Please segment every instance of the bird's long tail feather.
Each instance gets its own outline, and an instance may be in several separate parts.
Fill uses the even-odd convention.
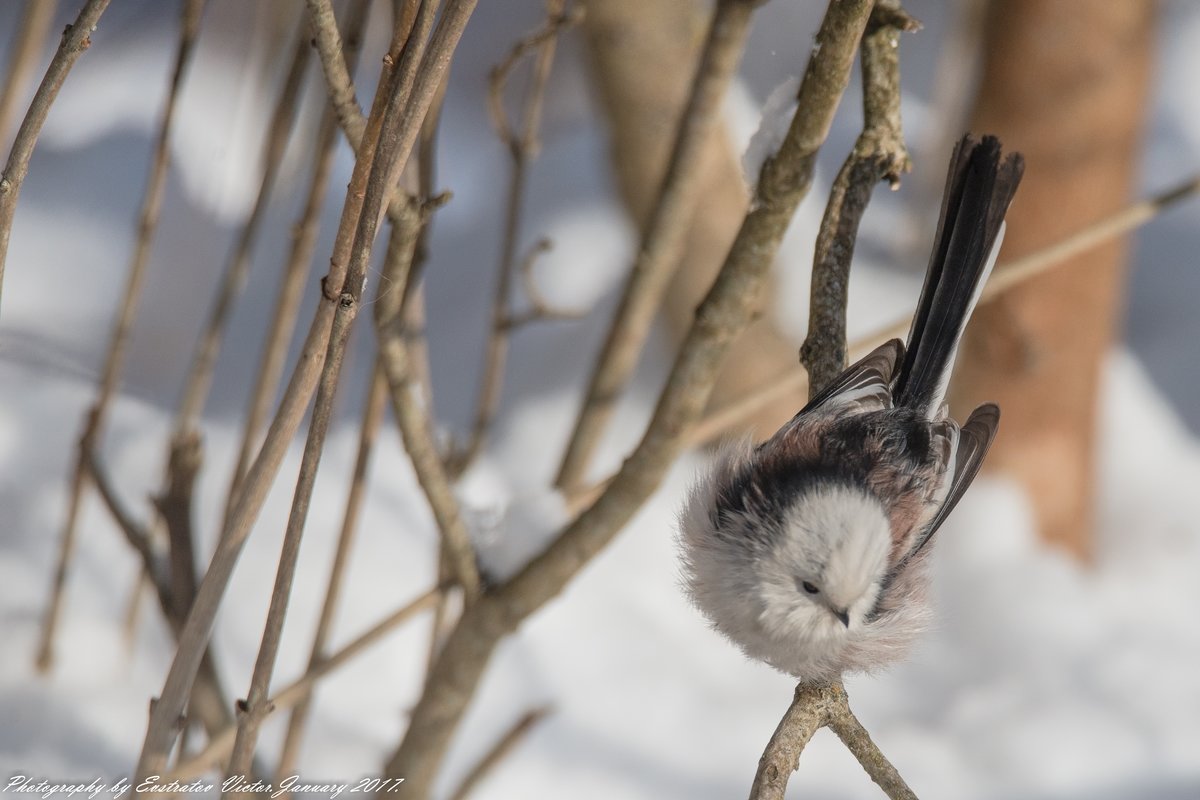
[[[930,419],[936,416],[944,399],[958,346],[969,318],[997,256],[1003,234],[1004,216],[1020,181],[1024,167],[1021,155],[1013,152],[1002,157],[1000,141],[993,136],[965,137],[958,143],[951,161],[935,244],[909,337],[907,352],[893,391],[897,404],[917,409]]]

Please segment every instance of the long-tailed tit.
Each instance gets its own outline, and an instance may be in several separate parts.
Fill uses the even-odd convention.
[[[1024,160],[1015,152],[1003,157],[998,139],[964,137],[952,156],[935,244],[907,344],[892,339],[844,371],[769,440],[754,448],[747,442],[724,449],[709,473],[695,484],[679,518],[685,585],[692,600],[717,629],[748,654],[804,681],[833,680],[846,671],[870,671],[897,660],[924,626],[928,614],[925,567],[933,536],[975,477],[998,427],[999,409],[990,403],[976,408],[962,427],[949,417],[943,402],[962,332],[1000,250],[1006,210],[1021,178]]]

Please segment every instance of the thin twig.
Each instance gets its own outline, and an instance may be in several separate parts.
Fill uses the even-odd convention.
[[[387,634],[419,613],[430,608],[435,602],[441,590],[434,588],[394,612],[332,654],[313,665],[299,678],[271,697],[268,704],[268,713],[285,711],[310,696],[316,684],[346,663],[379,641]],[[220,766],[232,750],[237,728],[230,726],[211,738],[205,749],[174,768],[161,782],[176,780],[182,781],[193,778]]]
[[[367,475],[375,439],[381,425],[386,404],[386,386],[381,369],[377,366],[372,372],[365,407],[362,413],[358,449],[339,535],[322,606],[310,652],[307,669],[311,671],[326,659],[327,644],[340,598],[346,570],[358,527],[358,518],[366,491]],[[308,694],[297,702],[289,718],[276,773],[280,777],[293,774],[300,752],[304,731],[311,707],[312,695]]]
[[[387,396],[382,365],[377,357],[370,379],[366,402],[361,416],[358,449],[333,562],[309,657],[308,669],[312,669],[326,657],[327,644],[339,601],[345,572],[357,530],[358,518],[365,495],[367,474],[375,440],[383,419]],[[423,216],[414,200],[404,226],[393,226],[376,297],[375,307],[377,316],[395,313],[400,308],[402,293],[401,286],[414,254]],[[303,732],[311,705],[311,697],[306,697],[297,704],[290,717],[277,770],[278,775],[285,776],[291,773],[298,758]]]
[[[457,584],[462,586],[468,606],[475,602],[481,591],[480,578],[473,545],[436,445],[428,412],[421,401],[420,386],[414,373],[411,355],[403,327],[403,320],[398,317],[391,319],[382,319],[378,325],[380,355],[386,376],[392,409],[419,483],[428,501],[438,527],[447,560]]]
[[[170,599],[170,577],[165,553],[155,545],[150,531],[142,526],[121,500],[103,468],[99,463],[95,451],[88,442],[80,447],[81,460],[107,509],[128,542],[139,555],[146,575],[160,595]],[[171,618],[171,602],[164,605],[164,617]]]
[[[81,457],[87,471],[88,480],[92,481],[114,520],[141,560],[141,574],[153,589],[164,618],[172,632],[179,638],[183,622],[176,602],[166,555],[155,544],[151,532],[141,526],[120,499],[96,453],[89,445],[81,449]],[[211,652],[205,652],[200,664],[196,691],[191,700],[191,709],[203,724],[210,735],[232,723],[232,715]]]
[[[392,188],[392,162],[400,155],[394,143],[405,118],[408,85],[406,56],[415,42],[407,34],[396,32],[379,82],[383,88],[377,96],[376,108],[383,106],[361,211],[356,226],[350,263],[336,300],[337,308],[329,333],[326,356],[316,391],[308,432],[285,533],[265,627],[246,699],[242,703],[234,746],[227,769],[227,775],[234,776],[246,773],[254,753],[261,725],[267,714],[270,683],[279,649],[301,543],[325,441],[332,416],[333,404],[350,330],[360,306],[369,257],[383,205]]]
[[[120,377],[132,325],[140,303],[141,293],[152,244],[158,224],[169,166],[170,139],[180,87],[192,54],[204,6],[204,0],[189,0],[183,5],[178,47],[157,137],[154,154],[139,216],[138,234],[128,271],[120,308],[114,323],[95,401],[85,416],[84,429],[74,462],[67,505],[67,510],[50,598],[43,624],[37,664],[41,671],[49,670],[53,657],[53,645],[67,574],[75,547],[79,511],[86,482],[84,451],[100,445],[106,415]]]
[[[682,255],[687,231],[702,183],[700,164],[710,136],[722,114],[723,100],[742,53],[754,8],[759,3],[746,0],[722,0],[718,1],[662,183],[645,228],[639,249],[603,348],[590,379],[589,386],[556,479],[556,486],[569,492],[581,487],[590,461],[621,393],[629,381],[673,271]]]
[[[190,607],[195,593],[197,577],[193,543],[194,539],[191,515],[194,485],[202,463],[202,448],[200,436],[194,432],[177,436],[173,439],[167,471],[168,485],[164,492],[152,500],[167,530],[168,537],[175,617],[181,621]]]
[[[60,45],[49,65],[14,139],[5,168],[0,176],[0,299],[2,294],[4,272],[13,221],[20,190],[28,171],[30,159],[38,136],[56,96],[74,63],[91,44],[91,35],[110,0],[87,0],[75,21],[64,30]]]
[[[35,67],[40,57],[58,6],[57,0],[26,0],[20,22],[12,31],[13,35],[9,47],[9,58],[3,86],[0,90],[0,140],[6,139],[18,104],[24,97]]]
[[[510,175],[506,203],[503,241],[491,312],[491,326],[485,349],[482,373],[472,426],[465,445],[454,449],[446,460],[447,470],[454,477],[460,476],[477,458],[491,429],[500,405],[510,336],[513,329],[510,302],[511,286],[518,270],[518,254],[529,168],[539,149],[539,130],[545,94],[559,34],[582,17],[579,8],[568,14],[564,12],[566,0],[546,0],[547,18],[541,28],[518,42],[504,60],[490,72],[488,103],[494,127],[510,155]],[[520,122],[515,128],[509,121],[504,101],[509,79],[526,54],[533,54],[534,62]]]
[[[448,191],[435,195],[438,136],[447,85],[444,81],[427,114],[417,145],[416,160],[410,174],[415,173],[421,218],[410,259],[406,266],[404,284],[393,287],[400,292],[400,312],[412,375],[419,388],[420,400],[426,409],[435,409],[428,344],[425,333],[425,300],[422,275],[428,262],[428,242],[432,228],[433,212],[450,200]],[[429,625],[428,647],[425,663],[426,670],[430,669],[454,619],[452,602],[458,599],[457,594],[447,591],[440,594]],[[407,220],[412,210],[408,204],[412,201],[398,192],[388,205],[393,234],[413,229]],[[436,571],[439,585],[449,585],[454,577],[447,544],[440,528]],[[396,315],[393,297],[375,307],[375,323],[377,328]],[[408,247],[398,247],[397,253],[407,252]],[[377,366],[382,370],[382,357],[378,356]],[[395,0],[398,6],[406,0]],[[393,274],[400,275],[398,267]]]
[[[810,312],[807,336],[800,350],[800,360],[808,371],[810,396],[829,383],[845,368],[847,355],[846,326],[849,274],[859,226],[876,183],[886,179],[894,190],[899,186],[901,174],[911,169],[900,121],[899,39],[901,32],[916,30],[920,25],[902,10],[898,0],[879,0],[874,9],[861,47],[864,117],[864,128],[835,179],[818,234],[811,280]]]
[[[179,718],[204,655],[220,603],[246,539],[280,467],[287,447],[302,420],[322,370],[338,304],[323,291],[297,364],[256,459],[248,471],[180,635],[178,648],[159,698],[152,704],[148,726],[135,776],[164,773]],[[325,286],[340,288],[346,277],[384,108],[388,81],[381,79],[367,132],[365,147],[360,150],[347,190]]]
[[[876,784],[893,800],[916,800],[916,796],[896,769],[879,749],[865,729],[850,709],[844,690],[838,694],[837,702],[833,704],[827,724],[841,740]]]
[[[179,638],[179,646],[157,702],[153,705],[135,776],[162,773],[175,735],[175,727],[198,669],[228,582],[251,528],[263,505],[286,451],[322,375],[336,317],[354,313],[358,305],[354,291],[360,292],[366,269],[375,224],[360,229],[360,217],[381,212],[367,204],[369,183],[384,188],[396,179],[390,173],[384,181],[367,181],[375,157],[374,149],[386,102],[386,93],[380,93],[372,109],[347,192],[323,294],[327,301],[319,303],[289,384],[258,455],[247,474],[225,530],[197,592],[193,605]],[[407,160],[423,121],[475,4],[473,0],[454,2],[441,19],[408,102],[398,136],[387,144],[392,152],[391,171],[398,175]]]
[[[308,23],[323,71],[330,103],[342,128],[356,151],[361,144],[366,122],[357,99],[352,78],[354,70],[349,64],[341,38],[331,0],[307,0]]]
[[[233,307],[243,288],[250,265],[252,250],[265,216],[298,109],[301,88],[310,50],[305,26],[301,24],[294,47],[292,60],[268,126],[263,155],[263,165],[259,188],[253,209],[244,224],[228,260],[207,321],[201,334],[186,378],[174,426],[174,434],[179,435],[195,429],[206,403],[217,359]]]
[[[306,277],[315,249],[321,213],[333,165],[338,129],[336,117],[331,105],[323,114],[315,150],[316,160],[305,204],[294,228],[292,246],[283,273],[275,308],[265,341],[244,425],[243,434],[223,518],[227,518],[234,498],[248,468],[263,426],[272,406],[283,371],[288,344],[293,336]],[[367,0],[354,0],[346,18],[346,63],[351,71],[357,64],[363,29],[369,7]]]
[[[845,692],[839,684],[800,684],[795,689],[793,701],[774,732],[760,759],[748,800],[783,800],[790,775],[797,769],[800,755],[815,733],[829,722],[831,706],[836,702],[836,694]]]
[[[375,321],[379,342],[379,357],[387,380],[390,401],[408,454],[438,527],[444,559],[455,582],[462,587],[466,601],[471,604],[480,595],[481,583],[473,546],[435,442],[427,407],[423,403],[424,388],[418,383],[404,317],[406,298],[410,296],[411,277],[408,271],[421,262],[414,250],[391,280],[398,291],[399,306],[390,303],[378,307]],[[403,246],[395,238],[410,235],[418,237],[410,246],[419,247],[420,226],[414,227],[411,215],[414,210],[410,204],[401,206],[398,215],[395,210],[397,200],[392,198],[393,239],[398,249]],[[414,32],[425,27],[422,20],[427,6],[422,6],[414,26]],[[431,106],[440,97],[441,93],[436,87],[426,95]],[[436,40],[444,15],[431,39]],[[413,92],[417,91],[419,83],[414,81]]]
[[[418,38],[419,22],[415,24],[397,59],[395,48],[401,41],[394,38],[380,83],[386,86],[371,114],[380,117],[377,139],[344,280],[336,299],[336,309],[329,332],[327,350],[315,397],[313,411],[263,637],[228,768],[229,775],[243,774],[248,767],[267,708],[269,684],[277,655],[301,539],[329,423],[350,328],[360,306],[372,245],[389,196],[407,161],[426,114],[449,65],[450,59],[474,6],[474,0],[451,0],[430,36],[428,47]],[[470,574],[460,572],[466,592],[471,593]],[[369,148],[365,138],[359,160]],[[394,77],[386,67],[395,64]],[[370,118],[366,127],[369,134],[373,127]]]
[[[833,115],[849,80],[853,59],[873,3],[868,0],[842,0],[830,4],[801,85],[799,109],[778,152],[764,162],[754,199],[713,287],[697,310],[695,320],[673,366],[643,439],[604,493],[545,550],[510,581],[467,609],[446,643],[414,709],[407,734],[385,767],[386,776],[406,778],[406,791],[417,797],[428,796],[449,743],[499,641],[556,595],[586,563],[605,547],[655,490],[681,448],[685,431],[699,419],[728,345],[760,310],[768,269],[794,211],[810,187],[815,157],[831,126]]]
[[[1200,176],[1193,176],[1179,184],[1147,199],[1133,204],[1057,242],[1021,258],[998,265],[981,295],[981,303],[986,303],[1036,275],[1066,262],[1071,258],[1114,239],[1139,227],[1175,205],[1200,193]],[[688,435],[689,447],[716,441],[720,436],[744,426],[761,409],[781,397],[796,393],[805,388],[807,379],[804,370],[797,368],[785,372],[774,381],[762,386],[735,402],[708,415]],[[904,338],[911,325],[911,317],[907,316],[856,340],[849,348],[850,360],[857,359],[891,338]]]
[[[355,96],[352,79],[341,50],[340,35],[337,30],[331,0],[307,0],[308,17],[329,95],[338,115],[339,124],[352,148],[357,154],[362,140],[365,118]],[[396,30],[404,32],[409,39],[423,42],[435,17],[441,0],[396,0],[398,8]],[[399,186],[387,204],[387,213],[394,223],[401,216],[407,199],[404,191]],[[430,101],[430,114],[436,115],[435,111],[441,104],[440,92],[444,90],[444,82]]]
[[[529,711],[517,720],[493,746],[483,758],[469,771],[456,790],[450,794],[451,800],[466,800],[474,790],[501,761],[544,719],[553,711],[549,705]]]
[[[510,312],[505,322],[507,329],[514,330],[534,322],[545,321],[559,321],[578,320],[587,315],[584,311],[556,308],[542,294],[534,275],[534,266],[539,256],[551,250],[553,246],[552,240],[544,238],[539,240],[521,262],[519,271],[524,291],[529,307],[522,312]]]

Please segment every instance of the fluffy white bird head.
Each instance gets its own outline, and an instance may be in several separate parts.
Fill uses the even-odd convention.
[[[862,626],[876,603],[887,571],[892,541],[889,522],[879,501],[856,487],[828,483],[815,486],[811,491],[799,497],[782,513],[780,537],[759,562],[763,608],[761,618],[763,626],[779,637],[806,636],[823,639],[844,637],[851,629]]]

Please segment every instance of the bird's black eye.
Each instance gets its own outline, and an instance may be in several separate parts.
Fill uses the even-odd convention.
[[[803,581],[801,585],[804,591],[808,593],[814,595],[819,593],[820,591],[818,587],[812,583],[808,581]]]

